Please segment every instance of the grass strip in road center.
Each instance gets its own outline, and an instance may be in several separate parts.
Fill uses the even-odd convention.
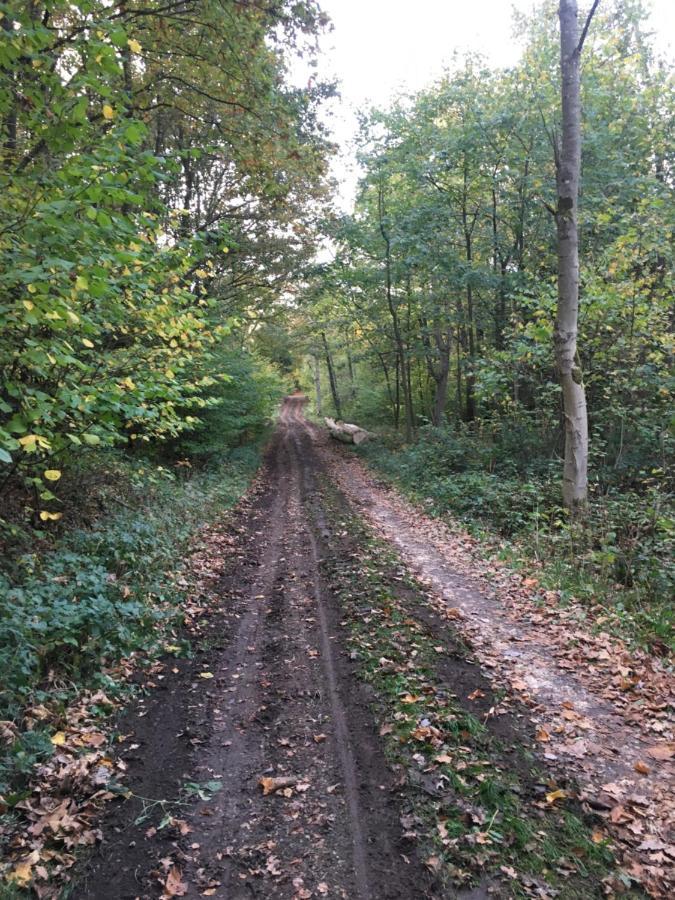
[[[631,880],[616,868],[606,835],[574,799],[574,785],[555,781],[538,764],[533,751],[534,729],[523,715],[526,711],[493,694],[489,682],[470,659],[470,651],[430,609],[423,589],[408,576],[397,557],[368,532],[329,485],[323,485],[324,507],[333,526],[330,546],[324,554],[323,575],[339,598],[348,647],[359,676],[371,686],[381,734],[406,806],[401,820],[407,838],[416,843],[427,864],[446,885],[467,886],[489,879],[498,896],[582,898],[602,897],[616,889],[631,892]]]

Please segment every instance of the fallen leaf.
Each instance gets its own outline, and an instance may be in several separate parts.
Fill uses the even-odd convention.
[[[21,887],[26,887],[31,882],[33,865],[31,862],[26,861],[16,864],[14,869],[10,872],[8,877],[11,882]]]
[[[214,677],[213,673],[209,672],[201,672],[198,676],[204,679],[210,679]]]
[[[634,766],[634,770],[640,774],[645,775],[650,774],[650,768],[647,764],[642,761],[637,761]]]
[[[550,734],[544,727],[539,727],[536,733],[536,739],[541,742],[546,742],[550,741]]]
[[[452,761],[452,757],[447,754],[442,754],[435,757],[434,761],[441,764],[450,764]]]
[[[56,746],[61,746],[65,745],[66,741],[66,736],[64,732],[60,731],[54,734],[51,738],[51,743]]]
[[[565,791],[561,789],[556,790],[546,794],[546,801],[549,803],[554,803],[556,800],[565,798],[567,795]]]
[[[411,693],[407,693],[401,698],[401,702],[407,704],[412,704],[418,702],[423,699],[422,696],[416,696],[409,694]]]
[[[185,895],[188,889],[188,885],[182,881],[182,875],[177,866],[173,866],[169,871],[164,887],[164,890],[169,897],[180,896]]]
[[[326,736],[323,732],[319,734],[313,735],[313,739],[316,744],[321,743],[325,741],[326,740]]]
[[[328,885],[324,882],[322,882],[317,885],[317,890],[320,894],[325,895],[328,893]]]
[[[675,744],[671,743],[667,743],[654,746],[646,751],[649,756],[654,759],[664,761],[672,759],[675,754]]]

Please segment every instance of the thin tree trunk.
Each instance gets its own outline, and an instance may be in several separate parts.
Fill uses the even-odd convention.
[[[315,392],[315,397],[316,411],[318,416],[322,416],[322,405],[321,384],[320,369],[318,356],[312,356],[313,373]]]
[[[378,208],[380,229],[385,245],[385,285],[387,304],[391,316],[397,355],[397,387],[402,386],[405,418],[405,427],[406,441],[411,442],[413,435],[412,403],[410,393],[409,369],[406,365],[406,355],[401,333],[398,312],[393,298],[391,268],[391,243],[389,235],[384,223],[384,194],[383,189],[380,185],[378,200]]]
[[[353,362],[348,329],[345,332],[345,347],[347,360],[349,381],[350,383],[350,396],[353,400],[356,395],[356,386]]]
[[[321,332],[322,341],[324,347],[326,363],[328,372],[332,398],[338,419],[342,419],[342,415],[341,406],[332,358],[325,332]]]
[[[577,210],[581,157],[580,57],[584,39],[598,0],[594,4],[579,39],[577,0],[560,0],[559,11],[561,50],[562,106],[562,142],[556,153],[556,167],[558,200],[556,214],[558,254],[558,303],[554,336],[555,356],[561,384],[565,422],[565,444],[563,478],[563,502],[569,509],[583,508],[587,501],[588,429],[586,398],[577,349],[579,294],[579,264]]]

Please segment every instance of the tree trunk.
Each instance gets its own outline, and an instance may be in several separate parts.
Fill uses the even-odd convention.
[[[354,369],[349,336],[349,331],[345,329],[345,349],[347,361],[348,372],[350,387],[350,396],[352,400],[356,397],[356,386]]]
[[[342,418],[341,404],[338,392],[337,383],[332,358],[326,336],[325,332],[321,332],[322,341],[323,343],[331,393],[334,405],[338,418]]]
[[[581,155],[580,57],[584,37],[597,4],[596,0],[579,39],[577,0],[560,0],[559,11],[561,48],[562,110],[562,142],[556,153],[556,169],[558,198],[556,216],[558,255],[558,303],[554,336],[555,356],[561,384],[565,422],[565,442],[563,480],[563,503],[572,510],[582,508],[587,502],[588,429],[586,399],[577,349],[579,293],[579,267],[577,210]]]
[[[391,267],[391,242],[385,224],[384,192],[381,184],[378,196],[378,209],[380,230],[385,246],[385,287],[387,303],[392,323],[397,355],[397,387],[402,387],[405,418],[405,427],[406,441],[412,441],[413,433],[413,422],[412,403],[410,395],[410,386],[409,373],[406,363],[406,354],[401,332],[398,312],[393,298]]]
[[[321,382],[319,360],[317,356],[312,356],[313,376],[314,380],[316,411],[318,416],[322,416],[322,407]]]

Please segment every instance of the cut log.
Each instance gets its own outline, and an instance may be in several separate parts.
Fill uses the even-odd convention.
[[[346,423],[326,417],[324,420],[331,436],[335,439],[347,443],[351,443],[358,446],[365,441],[374,437],[372,433],[354,424]]]

